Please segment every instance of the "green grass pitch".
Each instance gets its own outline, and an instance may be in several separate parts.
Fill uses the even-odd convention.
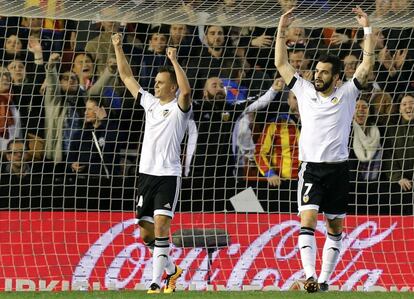
[[[176,299],[185,298],[212,298],[223,299],[230,298],[258,298],[262,299],[291,298],[299,299],[304,298],[309,299],[318,298],[341,299],[363,299],[368,298],[383,299],[406,298],[414,298],[414,292],[333,292],[308,294],[301,291],[271,291],[267,292],[263,291],[254,291],[232,292],[223,291],[219,292],[208,291],[182,291],[171,294],[156,294],[148,295],[143,291],[102,291],[86,292],[71,291],[67,292],[5,292],[0,294],[0,299],[61,299],[112,299],[130,299],[153,298],[172,298]]]

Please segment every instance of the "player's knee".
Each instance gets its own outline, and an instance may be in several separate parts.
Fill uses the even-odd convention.
[[[301,219],[301,226],[304,227],[309,227],[315,229],[317,224],[317,211],[311,210],[304,210],[306,211],[302,211],[300,215]]]
[[[155,218],[154,228],[155,236],[157,237],[161,237],[168,236],[170,227],[171,220],[172,219],[167,216],[161,215],[157,215]]]

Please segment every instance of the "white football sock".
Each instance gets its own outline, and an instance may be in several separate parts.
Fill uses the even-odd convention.
[[[322,259],[322,263],[321,272],[318,281],[321,283],[329,281],[330,277],[334,270],[341,250],[342,244],[342,233],[334,235],[328,233],[324,246],[323,250]]]
[[[312,277],[317,278],[315,269],[316,257],[317,248],[316,247],[316,242],[314,234],[314,229],[306,227],[302,227],[299,234],[298,243],[300,251],[301,259],[306,278]]]

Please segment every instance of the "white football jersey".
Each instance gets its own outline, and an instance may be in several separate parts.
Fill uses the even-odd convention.
[[[181,143],[184,137],[190,117],[191,111],[183,112],[179,107],[177,98],[167,104],[161,105],[160,100],[141,88],[139,92],[141,93],[140,105],[145,109],[145,129],[139,168],[138,172],[156,176],[181,176],[182,168],[180,157],[181,151]]]
[[[302,78],[296,73],[289,86],[296,96],[298,103],[302,127],[299,142],[299,160],[307,162],[321,163],[322,162],[338,162],[347,160],[349,155],[348,146],[351,125],[355,109],[355,104],[360,92],[358,81],[354,78],[335,89],[333,93],[327,97],[321,96],[315,89],[314,85],[310,82]]]

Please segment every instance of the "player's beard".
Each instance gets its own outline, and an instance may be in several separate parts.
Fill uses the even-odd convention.
[[[323,92],[329,89],[333,81],[333,79],[332,77],[329,81],[325,82],[324,83],[322,87],[318,87],[317,88],[316,83],[314,80],[314,84],[313,82],[316,91],[321,92]],[[318,81],[322,81],[322,82],[324,81],[320,80]]]
[[[226,97],[226,93],[224,92],[218,92],[214,95],[209,92],[208,93],[208,99],[211,101],[225,101]]]

